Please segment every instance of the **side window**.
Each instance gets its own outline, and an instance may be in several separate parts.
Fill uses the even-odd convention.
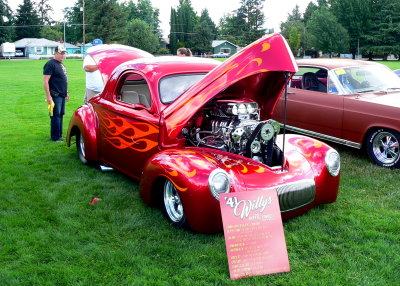
[[[333,94],[337,94],[339,93],[338,89],[335,84],[332,80],[331,77],[328,77],[328,93]]]
[[[328,74],[327,70],[322,68],[306,67],[300,67],[299,71],[292,78],[290,86],[293,88],[296,88],[308,90],[322,92],[327,92],[328,78]]]
[[[122,80],[123,84],[122,84],[117,92],[116,97],[117,101],[119,101],[130,104],[142,104],[147,108],[151,107],[151,97],[149,88],[147,83],[145,79],[141,75],[134,73],[130,73],[132,74],[125,75]]]

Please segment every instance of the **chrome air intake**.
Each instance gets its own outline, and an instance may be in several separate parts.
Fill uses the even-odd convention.
[[[316,192],[315,188],[315,184],[314,180],[306,179],[307,180],[302,180],[298,182],[291,183],[274,187],[277,191],[278,196],[280,205],[281,212],[285,212],[297,209],[306,205],[314,201]]]

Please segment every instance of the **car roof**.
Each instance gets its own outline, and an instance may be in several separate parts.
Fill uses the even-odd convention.
[[[296,60],[297,64],[300,66],[310,66],[323,67],[330,70],[338,68],[357,66],[364,65],[380,65],[379,63],[368,61],[359,60],[347,59],[337,59],[319,58],[317,59],[302,59]]]
[[[209,72],[221,64],[221,62],[213,59],[190,57],[168,56],[159,56],[161,57],[140,58],[126,62],[118,66],[114,71],[113,77],[118,77],[127,71],[134,71],[142,74],[149,80],[155,83],[165,76],[180,74],[197,73],[207,73]]]
[[[159,77],[169,74],[173,73],[190,72],[207,72],[222,63],[216,60],[204,58],[190,57],[168,56],[159,56],[161,57],[141,58],[137,59],[126,62],[120,65],[118,69],[126,70],[129,69],[134,69],[139,70],[145,73],[148,71],[152,73],[156,72],[159,73]],[[151,68],[146,70],[145,66],[151,66]]]

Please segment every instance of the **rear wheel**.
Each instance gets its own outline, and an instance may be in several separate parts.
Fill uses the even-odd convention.
[[[186,219],[182,203],[179,195],[177,190],[170,180],[167,179],[163,187],[163,195],[162,204],[163,212],[168,221],[174,226],[179,228],[183,228],[187,227]]]
[[[367,142],[367,152],[371,160],[376,164],[383,167],[396,168],[400,168],[400,152],[399,148],[400,136],[398,132],[384,128],[380,128],[373,131],[369,134]]]

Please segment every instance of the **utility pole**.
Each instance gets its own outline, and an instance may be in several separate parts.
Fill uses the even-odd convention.
[[[85,40],[86,42],[85,37],[85,0],[82,0],[82,15],[83,27],[82,25],[83,31],[83,54],[85,54]]]

